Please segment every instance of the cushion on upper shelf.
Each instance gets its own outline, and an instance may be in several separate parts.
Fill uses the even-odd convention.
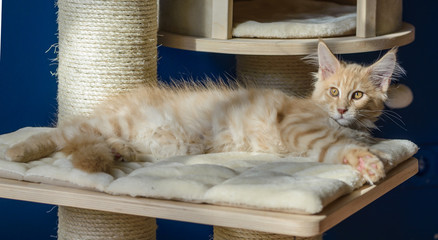
[[[225,205],[290,212],[312,214],[320,212],[329,203],[363,185],[364,181],[356,170],[349,165],[337,164],[319,163],[310,158],[298,157],[282,157],[274,154],[239,152],[232,152],[185,156],[177,156],[164,159],[157,159],[152,156],[144,155],[140,156],[145,162],[121,162],[117,164],[110,174],[104,173],[89,173],[73,168],[70,157],[60,153],[55,153],[49,157],[27,163],[12,162],[5,160],[4,153],[8,147],[18,143],[37,133],[54,130],[50,128],[24,128],[12,133],[0,135],[0,177],[35,182],[73,187],[84,188],[116,195],[128,195],[136,197],[145,197]],[[407,140],[382,140],[371,148],[382,152],[381,157],[385,164],[385,170],[388,171],[417,152],[417,145]]]
[[[262,0],[235,1],[233,6],[234,10],[233,19],[234,24],[232,32],[233,37],[274,38],[307,38],[330,37],[350,35],[354,35],[356,27],[356,6],[348,5],[342,5],[330,2],[309,0],[272,0],[268,1]]]

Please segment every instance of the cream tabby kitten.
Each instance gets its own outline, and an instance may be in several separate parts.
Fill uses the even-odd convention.
[[[181,87],[174,89],[163,87],[143,88],[135,92],[117,97],[104,103],[90,117],[77,117],[64,122],[51,132],[33,136],[28,140],[7,150],[7,157],[14,161],[26,162],[47,156],[57,151],[62,151],[71,155],[74,166],[87,172],[110,171],[114,161],[136,161],[138,153],[150,153],[158,157],[219,152],[238,151],[260,152],[282,154],[290,154],[313,157],[316,161],[349,164],[359,171],[365,179],[374,183],[385,176],[383,164],[375,154],[369,150],[370,140],[368,129],[372,129],[382,110],[392,75],[398,68],[396,61],[396,50],[391,50],[373,65],[366,67],[359,65],[340,62],[321,40],[318,47],[319,72],[315,74],[315,89],[311,98],[303,99],[287,96],[279,90],[231,88],[220,86],[206,88],[194,87]]]

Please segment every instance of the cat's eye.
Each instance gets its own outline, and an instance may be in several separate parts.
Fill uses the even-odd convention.
[[[353,93],[352,98],[354,100],[358,100],[362,98],[363,96],[363,92],[359,91],[357,91]]]
[[[329,91],[331,96],[336,97],[340,96],[339,95],[339,90],[337,88],[333,87],[331,87]]]

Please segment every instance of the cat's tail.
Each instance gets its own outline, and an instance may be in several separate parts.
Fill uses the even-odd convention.
[[[103,137],[98,135],[79,135],[71,139],[68,143],[62,150],[65,154],[70,155],[72,160],[73,166],[84,171],[92,173],[95,172],[109,172],[114,164],[114,155],[111,148],[107,143]]]

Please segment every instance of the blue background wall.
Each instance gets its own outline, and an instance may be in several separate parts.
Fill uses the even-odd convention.
[[[436,71],[438,66],[436,37],[432,37],[438,24],[438,20],[435,16],[438,5],[438,1],[426,1],[421,4],[416,1],[404,1],[404,20],[416,26],[416,41],[408,46],[401,47],[399,53],[400,62],[409,74],[401,81],[410,86],[414,92],[415,100],[410,107],[395,111],[402,116],[406,126],[406,131],[389,121],[381,122],[383,126],[381,136],[392,138],[406,138],[414,141],[422,148],[417,156],[421,162],[422,168],[419,174],[326,233],[325,239],[438,239],[438,103],[437,96],[438,83]],[[26,126],[49,126],[56,120],[56,78],[50,74],[56,71],[56,67],[51,60],[56,57],[50,46],[57,42],[56,8],[54,1],[16,0],[3,0],[1,57],[0,64],[0,134],[10,132]],[[56,239],[56,207],[48,205],[0,199],[0,239]],[[233,55],[199,53],[160,47],[159,75],[162,79],[186,77],[202,77],[206,74],[212,76],[224,74],[233,74],[235,61]],[[159,220],[158,239],[209,239],[212,227],[164,220]],[[379,53],[369,53],[343,57],[348,59],[365,60],[376,59]]]

